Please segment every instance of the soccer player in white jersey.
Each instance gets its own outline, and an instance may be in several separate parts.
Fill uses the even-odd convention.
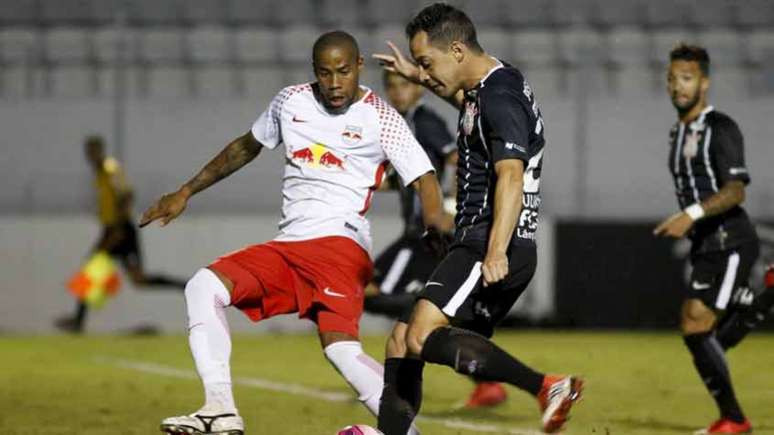
[[[416,188],[421,200],[425,226],[435,235],[442,218],[441,190],[429,159],[400,115],[370,90],[359,85],[359,74],[364,64],[355,39],[346,32],[336,31],[321,35],[315,43],[312,56],[316,82],[287,87],[280,92],[247,133],[231,142],[191,180],[177,191],[163,196],[143,214],[142,226],[159,219],[163,227],[183,211],[189,198],[252,161],[265,148],[273,149],[284,144],[286,161],[283,189],[282,219],[275,240],[251,246],[225,256],[199,271],[189,280],[185,291],[187,307],[190,348],[204,386],[206,403],[192,415],[166,418],[160,428],[170,434],[243,434],[244,428],[233,399],[229,362],[231,343],[223,308],[232,304],[254,321],[292,312],[316,322],[324,354],[371,412],[377,414],[383,385],[381,365],[364,353],[358,338],[358,325],[363,305],[364,289],[372,273],[370,229],[365,216],[388,160],[398,172],[403,182]],[[443,243],[430,243],[441,250]]]

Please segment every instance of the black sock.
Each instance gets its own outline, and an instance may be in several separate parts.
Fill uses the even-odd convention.
[[[425,361],[445,365],[451,367],[461,374],[469,375],[480,381],[487,381],[506,382],[537,396],[542,387],[544,375],[531,369],[507,353],[485,337],[470,331],[453,327],[445,327],[434,330],[427,338],[422,349],[422,357]]]
[[[712,332],[687,335],[683,337],[686,345],[692,354],[695,367],[708,390],[715,400],[722,416],[739,423],[743,422],[745,418],[735,396],[724,354],[720,345]]]
[[[366,297],[364,301],[364,310],[370,313],[383,315],[394,318],[398,318],[403,312],[413,306],[416,298],[415,294],[403,293],[404,294],[390,295],[380,294]]]
[[[766,316],[774,305],[774,288],[767,288],[754,298],[753,302],[749,307],[740,306],[734,311],[728,314],[722,319],[717,328],[717,338],[724,350],[732,348],[735,346],[764,320]]]
[[[172,287],[183,290],[186,285],[186,281],[173,278],[163,275],[148,275],[144,282],[145,285],[154,286]]]
[[[75,320],[75,330],[78,332],[82,332],[88,310],[88,307],[85,302],[78,302],[76,309],[76,313],[74,318]]]
[[[421,406],[422,396],[422,374],[424,366],[424,362],[418,360],[406,358],[386,358],[384,366],[384,387],[379,408],[378,423],[378,429],[386,435],[405,435],[409,430]]]

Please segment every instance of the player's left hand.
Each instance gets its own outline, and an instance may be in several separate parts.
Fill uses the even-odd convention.
[[[654,229],[653,234],[656,236],[670,237],[678,239],[685,237],[685,236],[692,227],[694,222],[692,218],[685,212],[681,211],[681,212],[676,213],[663,221]]]
[[[428,248],[438,259],[442,259],[447,255],[449,247],[449,243],[445,234],[440,231],[437,227],[429,226],[421,237],[424,243]]]
[[[484,287],[486,287],[502,280],[508,275],[509,263],[507,255],[503,252],[495,252],[489,251],[486,256],[482,265],[483,283]]]

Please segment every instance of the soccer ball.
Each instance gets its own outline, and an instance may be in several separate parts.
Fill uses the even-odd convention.
[[[354,426],[349,426],[342,429],[338,432],[338,435],[383,435],[383,433],[376,429],[370,426],[366,425],[352,425]]]

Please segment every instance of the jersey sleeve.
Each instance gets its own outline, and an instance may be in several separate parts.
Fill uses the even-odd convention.
[[[742,134],[735,122],[729,119],[718,125],[712,132],[713,137],[711,145],[712,159],[717,167],[719,180],[721,186],[730,181],[741,181],[745,184],[749,184],[750,178],[745,162],[744,153],[744,142]]]
[[[425,112],[420,116],[414,117],[416,137],[419,142],[428,153],[432,153],[438,160],[442,160],[449,154],[456,151],[457,145],[455,140],[442,118],[435,114],[430,112]]]
[[[527,105],[514,90],[501,88],[488,91],[481,104],[482,120],[489,128],[484,130],[488,134],[487,141],[491,147],[492,159],[494,163],[506,159],[518,159],[528,162],[530,157],[529,146],[530,119]]]
[[[270,104],[253,124],[251,130],[254,138],[264,146],[270,149],[276,148],[282,141],[281,122],[281,118],[283,107],[286,101],[294,94],[293,87],[289,87],[280,91],[272,100]]]
[[[394,109],[386,104],[378,104],[377,111],[379,116],[380,134],[380,142],[388,159],[399,175],[404,185],[408,185],[427,172],[435,171],[429,158],[422,147],[416,139],[402,116]]]

